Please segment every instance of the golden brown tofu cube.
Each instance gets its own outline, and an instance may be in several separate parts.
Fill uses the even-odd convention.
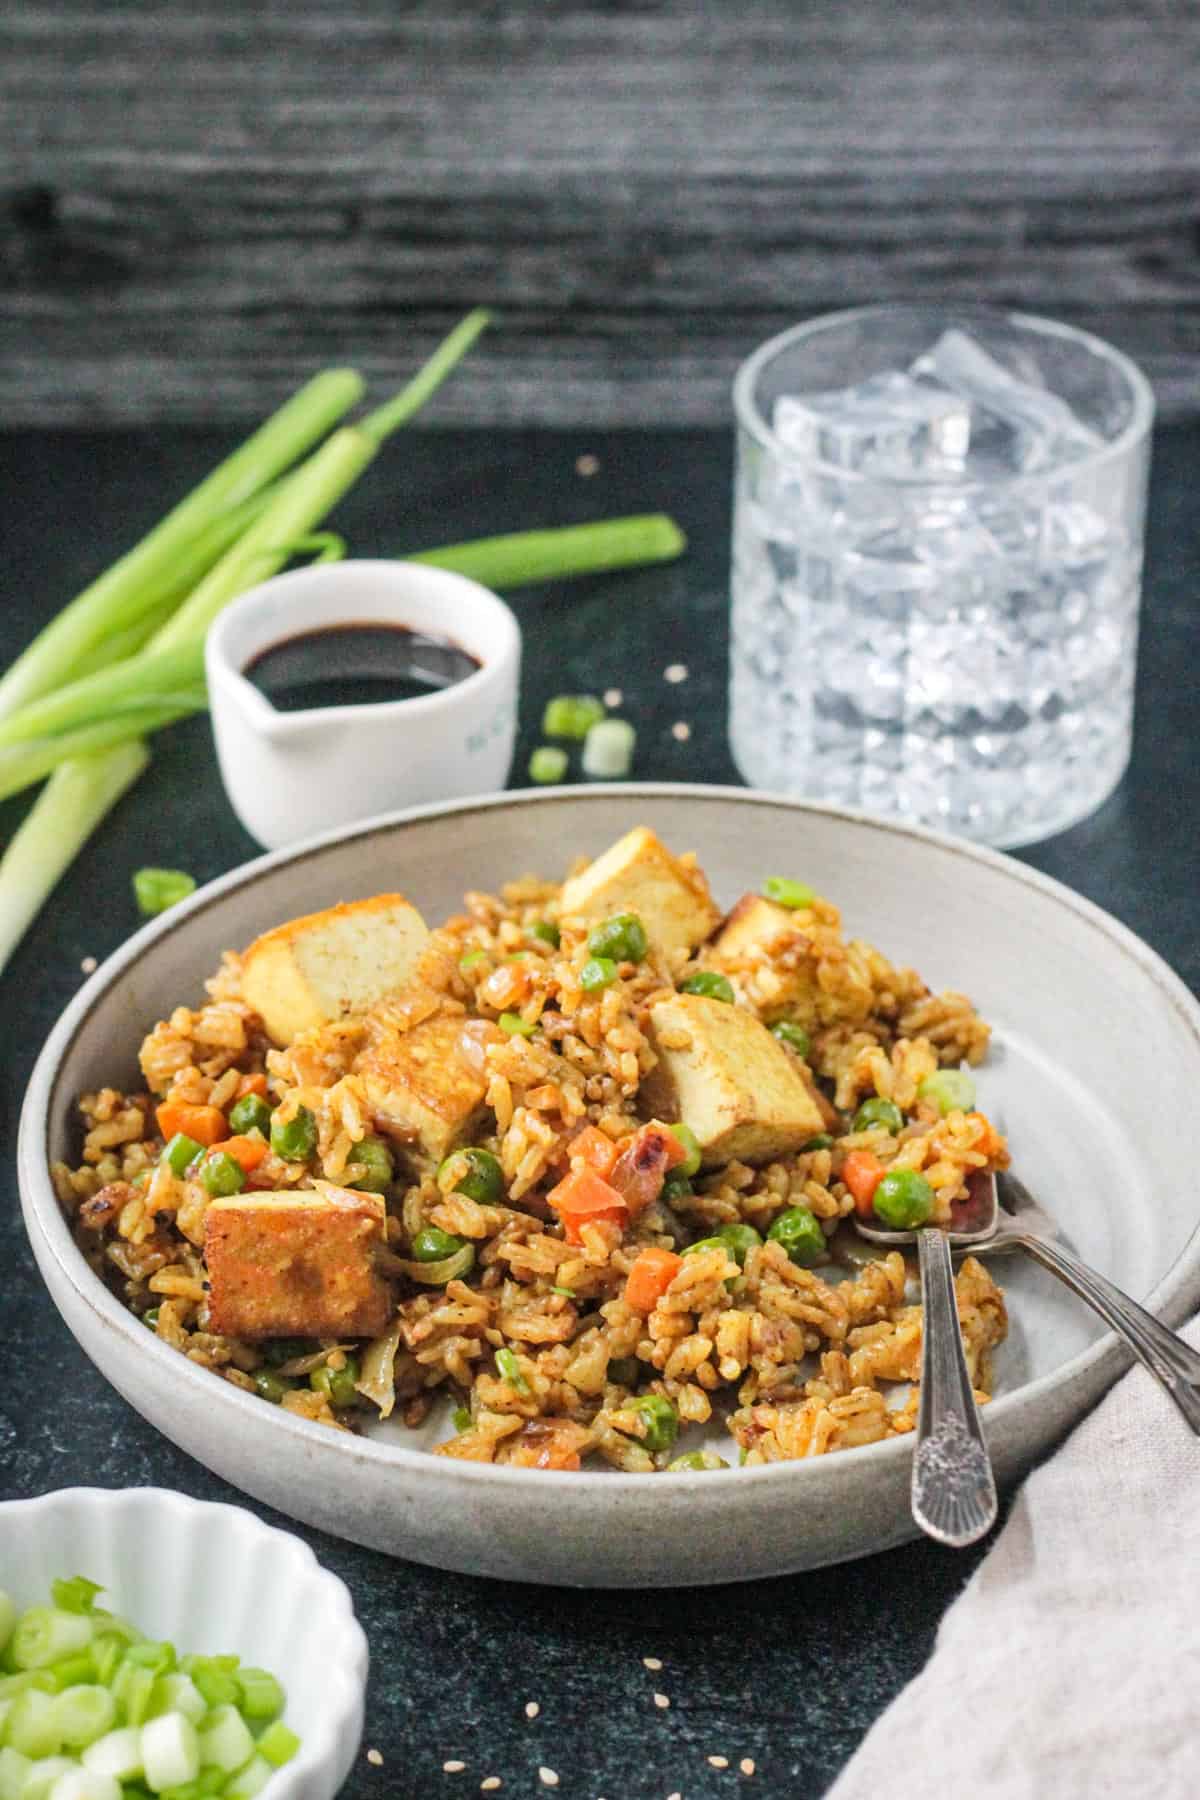
[[[716,965],[735,963],[752,950],[760,949],[769,955],[804,936],[796,928],[793,913],[760,895],[749,893],[742,896],[727,916],[719,932],[712,942],[706,960]]]
[[[718,1166],[735,1157],[756,1164],[794,1150],[825,1128],[820,1113],[792,1058],[754,1015],[742,1007],[698,995],[678,994],[654,1004],[649,1013],[649,1037],[660,1060],[643,1085],[639,1099],[648,1115],[687,1123],[698,1136],[704,1167]]]
[[[268,1035],[277,1045],[287,1045],[301,1032],[364,1010],[405,983],[430,934],[417,910],[400,894],[389,893],[337,906],[289,921],[257,938],[242,958],[242,989],[245,1000],[261,1015]]]
[[[389,1004],[386,1017],[373,1018],[368,1022],[369,1042],[356,1060],[355,1073],[361,1077],[369,1107],[379,1128],[401,1139],[430,1161],[439,1162],[453,1150],[469,1142],[485,1117],[486,1076],[462,1051],[463,1013],[438,1010],[405,1031],[394,1022],[395,1009]]]
[[[710,895],[703,872],[674,858],[652,831],[642,826],[628,833],[578,875],[568,880],[561,893],[561,915],[597,919],[629,911],[639,916],[651,941],[665,951],[691,949],[705,941],[719,922],[720,915]]]
[[[245,1339],[285,1336],[349,1338],[381,1335],[395,1310],[390,1287],[375,1267],[375,1253],[384,1240],[385,1207],[382,1197],[350,1190],[328,1189],[321,1193],[305,1191],[282,1195],[251,1193],[213,1200],[205,1213],[205,1255],[210,1283],[209,1306],[214,1332]]]

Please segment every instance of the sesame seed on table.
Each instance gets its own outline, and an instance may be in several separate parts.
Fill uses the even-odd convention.
[[[820,1794],[836,1776],[875,1717],[925,1661],[943,1613],[983,1555],[918,1543],[848,1565],[744,1586],[594,1593],[535,1588],[398,1563],[274,1515],[192,1461],[134,1412],[99,1375],[64,1328],[35,1269],[18,1214],[11,1160],[20,1101],[36,1051],[94,959],[107,957],[139,925],[128,877],[147,862],[211,879],[257,850],[232,817],[216,774],[207,722],[199,717],[161,734],[150,770],[86,851],[13,960],[0,993],[11,1034],[0,1087],[10,1161],[8,1203],[0,1216],[8,1356],[0,1409],[0,1498],[74,1485],[159,1485],[241,1505],[301,1537],[348,1586],[372,1649],[367,1732],[343,1800],[437,1800],[480,1792],[527,1796],[556,1789],[569,1798]],[[332,521],[359,555],[381,555],[523,527],[662,509],[676,516],[691,540],[688,555],[673,565],[515,594],[525,641],[521,729],[512,782],[522,786],[546,701],[560,692],[597,693],[638,730],[632,779],[736,782],[725,738],[731,435],[729,431],[415,431],[357,487]],[[1179,824],[1200,801],[1200,773],[1189,747],[1200,733],[1200,693],[1189,675],[1200,530],[1192,495],[1200,426],[1169,425],[1159,435],[1153,476],[1136,759],[1119,792],[1094,819],[1022,856],[1112,910],[1200,986],[1200,941],[1194,932],[1195,850]],[[0,661],[147,526],[238,439],[235,431],[0,433],[8,592],[23,599],[0,610]],[[21,807],[0,807],[0,839],[10,835]]]

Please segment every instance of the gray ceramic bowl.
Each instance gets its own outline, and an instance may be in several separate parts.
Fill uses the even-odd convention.
[[[396,1555],[469,1572],[567,1585],[671,1586],[775,1575],[883,1549],[914,1535],[908,1512],[910,1441],[902,1439],[810,1462],[640,1479],[611,1472],[549,1473],[459,1463],[427,1454],[446,1426],[427,1424],[424,1437],[391,1423],[360,1439],[332,1433],[240,1393],[156,1342],[105,1290],[76,1251],[48,1180],[47,1159],[71,1156],[75,1096],[102,1083],[132,1080],[141,1034],[173,1004],[194,997],[223,950],[292,915],[387,888],[403,888],[433,921],[457,907],[462,893],[532,869],[556,874],[575,853],[595,853],[635,823],[649,823],[676,849],[695,848],[724,904],[772,872],[799,876],[841,903],[848,928],[920,969],[932,986],[964,988],[997,1028],[993,1058],[981,1077],[981,1102],[1004,1117],[1018,1169],[1088,1260],[1173,1323],[1200,1303],[1196,1195],[1177,1173],[1190,1162],[1189,1126],[1200,1085],[1200,1006],[1150,949],[1096,908],[1012,860],[938,836],[744,791],[640,785],[521,794],[398,815],[259,860],[216,882],[130,940],[83,988],[49,1039],[31,1081],[21,1125],[20,1168],[25,1218],[38,1262],[56,1304],[87,1354],[133,1406],[178,1444],[243,1490],[301,1520]],[[1012,1484],[1095,1401],[1123,1365],[1117,1343],[1045,1272],[1010,1257],[996,1271],[1009,1297],[1013,1331],[998,1356],[997,1397],[984,1413],[1000,1481]]]

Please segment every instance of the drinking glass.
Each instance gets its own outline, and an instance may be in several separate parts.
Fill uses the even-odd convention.
[[[752,785],[858,807],[1010,848],[1065,829],[1097,807],[1117,785],[1130,754],[1152,397],[1146,378],[1126,357],[1096,337],[1045,319],[983,308],[907,304],[869,307],[815,319],[765,343],[741,367],[734,384],[737,448],[733,536],[730,743],[739,770]]]

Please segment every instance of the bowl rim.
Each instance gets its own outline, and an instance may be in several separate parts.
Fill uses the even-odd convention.
[[[50,1102],[61,1063],[101,997],[148,949],[233,893],[286,865],[298,865],[334,846],[422,821],[518,806],[588,804],[595,799],[707,800],[811,814],[868,827],[884,836],[912,839],[986,867],[1018,887],[1030,888],[1063,906],[1140,967],[1191,1035],[1200,1057],[1200,1003],[1160,955],[1112,915],[1055,879],[1000,852],[930,828],[900,824],[864,810],[798,799],[789,795],[719,784],[627,782],[549,789],[528,788],[406,808],[326,831],[238,866],[137,931],[98,967],[62,1014],[37,1059],[21,1111],[17,1159],[26,1228],[32,1238],[35,1230],[79,1301],[131,1346],[159,1359],[212,1404],[255,1409],[253,1418],[261,1420],[262,1401],[202,1369],[151,1336],[95,1275],[73,1241],[49,1175]],[[362,1462],[418,1475],[434,1462],[432,1451],[338,1432],[277,1408],[272,1427],[323,1458],[336,1457],[339,1468]],[[549,1484],[558,1492],[597,1488],[617,1504],[624,1493],[642,1491],[643,1477],[615,1470],[534,1470],[455,1459],[455,1476],[482,1489]],[[1095,1370],[1113,1378],[1128,1359],[1114,1334],[1108,1332],[1053,1370],[988,1403],[984,1422],[1005,1420]],[[1157,1314],[1184,1295],[1194,1305],[1200,1301],[1200,1222],[1142,1305]],[[821,1480],[821,1458],[737,1468],[738,1479],[761,1485]],[[898,1436],[856,1449],[856,1467],[868,1456],[885,1467],[912,1455],[909,1436]],[[699,1471],[663,1472],[657,1478],[674,1484],[676,1492],[710,1481]]]
[[[310,1545],[295,1532],[264,1521],[246,1505],[205,1499],[158,1485],[109,1488],[78,1484],[26,1497],[0,1501],[0,1527],[18,1511],[28,1516],[74,1506],[114,1512],[144,1509],[189,1513],[223,1521],[230,1527],[283,1541],[302,1568],[306,1579],[319,1581],[329,1598],[339,1637],[339,1654],[328,1663],[336,1678],[331,1690],[332,1703],[323,1709],[319,1719],[306,1721],[298,1754],[276,1772],[264,1792],[283,1800],[299,1776],[329,1775],[332,1780],[344,1749],[344,1733],[364,1704],[370,1658],[369,1643],[345,1581],[321,1563]],[[279,1781],[290,1773],[292,1782]]]

